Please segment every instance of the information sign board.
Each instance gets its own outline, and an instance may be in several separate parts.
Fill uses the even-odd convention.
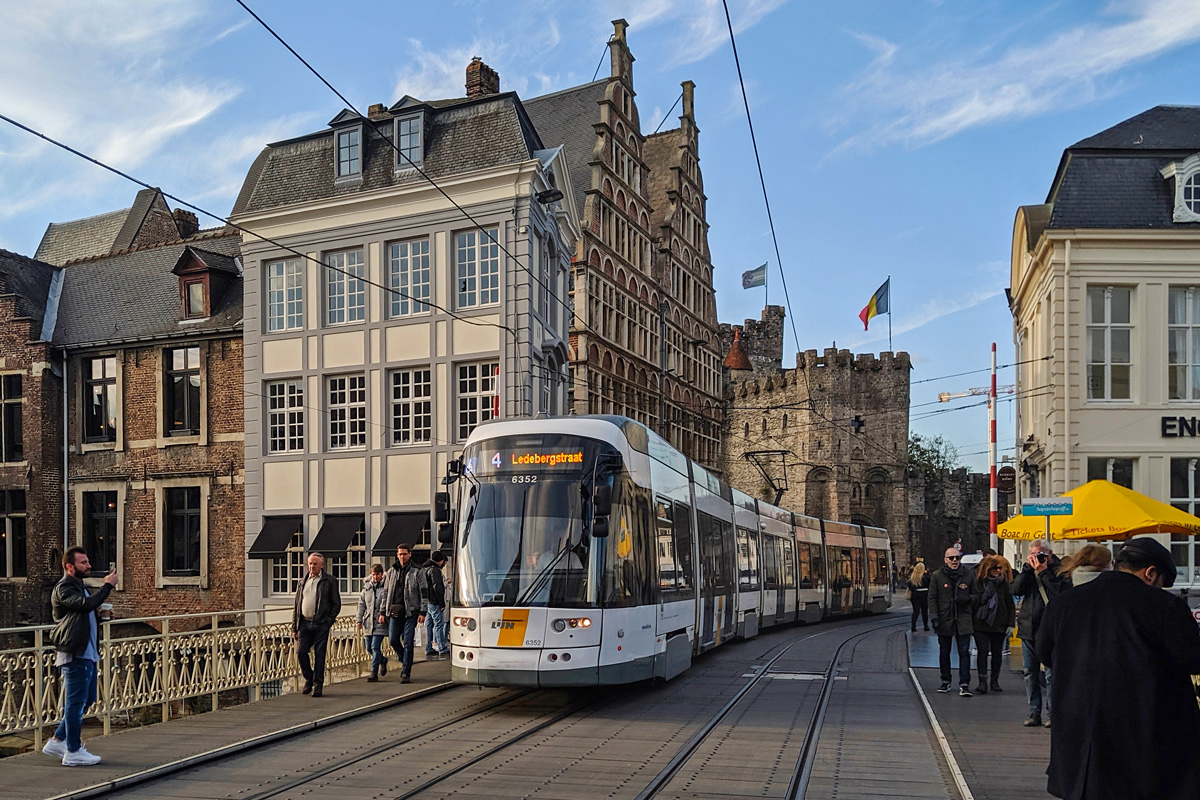
[[[1048,516],[1073,514],[1073,497],[1058,497],[1054,498],[1030,498],[1022,501],[1022,514],[1028,516]]]

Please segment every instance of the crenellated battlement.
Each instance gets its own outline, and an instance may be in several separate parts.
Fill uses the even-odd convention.
[[[811,383],[813,389],[822,389],[832,373],[847,373],[839,377],[848,378],[848,373],[907,371],[911,369],[911,358],[907,352],[853,353],[847,349],[826,348],[822,353],[812,349],[797,354],[796,369],[779,371],[768,375],[752,375],[741,379],[731,378],[727,384],[726,397],[746,397],[791,390],[798,385],[807,388]],[[888,377],[888,382],[899,379]],[[907,376],[902,381],[907,384]]]

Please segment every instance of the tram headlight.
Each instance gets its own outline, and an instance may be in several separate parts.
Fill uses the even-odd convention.
[[[583,617],[579,618],[557,619],[552,622],[552,628],[557,632],[562,632],[568,628],[586,628],[590,627],[592,623],[590,618]]]
[[[463,627],[470,631],[476,630],[477,624],[475,619],[467,617],[454,617],[452,620],[452,624],[457,627]]]
[[[470,631],[475,631],[477,626],[477,621],[473,618],[468,618],[466,628]]]
[[[565,620],[561,619],[555,619],[552,624],[553,629],[557,632],[561,632],[565,630],[567,624]]]

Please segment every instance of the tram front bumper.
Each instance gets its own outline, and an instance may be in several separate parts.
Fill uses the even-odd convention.
[[[457,683],[497,686],[556,687],[573,686],[590,686],[599,684],[599,647],[565,648],[490,648],[455,646],[452,653],[452,680]]]

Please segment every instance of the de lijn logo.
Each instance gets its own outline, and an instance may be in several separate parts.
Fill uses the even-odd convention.
[[[510,620],[499,620],[497,621],[492,621],[491,626],[492,629],[501,630],[514,630],[516,627],[516,621]]]

